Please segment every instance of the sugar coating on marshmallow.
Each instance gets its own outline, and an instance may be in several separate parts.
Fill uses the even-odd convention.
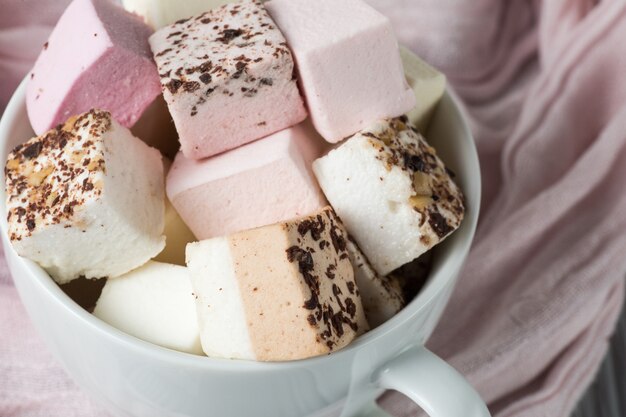
[[[93,108],[99,108],[109,111],[118,122],[127,127],[131,127],[160,92],[159,78],[148,43],[148,38],[153,31],[141,19],[108,0],[74,0],[68,7],[55,27],[38,58],[28,80],[26,98],[28,115],[34,130],[38,135],[65,121],[70,117],[87,111]]]
[[[188,272],[186,267],[150,261],[144,265],[117,278],[107,280],[93,313],[97,317],[120,330],[143,340],[171,349],[194,354],[202,354],[195,304],[195,300]]]
[[[167,25],[172,24],[179,20],[202,13],[225,4],[235,2],[232,0],[186,0],[182,1],[178,0],[122,0],[122,4],[126,9],[143,17],[145,21],[153,27],[157,29]]]
[[[227,152],[199,161],[191,160],[179,152],[167,177],[166,186],[167,195],[182,218],[198,239],[222,236],[248,229],[275,223],[317,211],[328,204],[311,170],[311,162],[323,154],[327,146],[308,123],[303,123]]]
[[[360,250],[354,241],[348,239],[347,248],[350,261],[354,269],[355,280],[360,293],[361,298],[366,317],[369,324],[372,328],[377,327],[392,317],[404,307],[405,302],[401,285],[400,280],[393,275],[381,276],[374,270],[365,256]]]
[[[335,143],[366,127],[373,120],[399,116],[412,109],[415,104],[415,98],[405,79],[398,51],[398,46],[388,19],[360,0],[272,0],[265,5],[283,33],[295,57],[300,80],[310,115],[317,130],[329,142]]]
[[[327,198],[375,270],[382,275],[386,275],[393,270],[411,261],[441,241],[459,226],[464,214],[464,199],[461,191],[454,182],[435,151],[406,119],[402,117],[378,122],[355,135],[325,156],[313,162],[313,170]]]
[[[266,361],[294,360],[328,353],[344,347],[361,331],[359,323],[366,323],[346,247],[348,238],[339,220],[329,207],[310,216],[238,233],[230,236],[205,240],[187,245],[187,261],[195,294],[203,350],[209,356]]]
[[[164,94],[179,134],[182,152],[190,159],[200,159],[229,150],[298,123],[307,116],[294,78],[293,59],[282,35],[259,1],[245,1],[237,4],[229,4],[188,19],[184,19],[161,29],[151,36],[150,42],[159,71]]]
[[[149,147],[112,119],[109,112],[94,110],[70,119],[66,124],[19,145],[9,154],[5,169],[9,236],[16,253],[40,263],[60,285],[83,275],[88,278],[115,277],[143,264],[163,249],[164,203],[163,165],[158,150]]]
[[[409,50],[400,45],[400,54],[407,81],[414,93],[416,98],[416,105],[407,115],[409,121],[415,125],[418,130],[423,133],[426,132],[433,114],[445,91],[446,83],[446,79],[445,75],[438,71]]]

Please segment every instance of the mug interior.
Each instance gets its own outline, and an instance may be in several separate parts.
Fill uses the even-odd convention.
[[[394,328],[413,318],[453,282],[469,250],[477,222],[480,198],[480,173],[476,149],[469,129],[452,94],[448,90],[436,111],[426,136],[444,162],[456,175],[455,180],[466,196],[466,214],[461,226],[443,242],[434,248],[432,267],[426,283],[415,298],[401,311],[385,323],[363,335],[346,347],[336,352],[331,356],[340,356],[383,337]],[[276,366],[314,365],[316,361],[326,360],[327,356],[277,363],[266,363],[220,359],[194,355],[167,349],[139,339],[116,329],[84,310],[59,288],[46,272],[33,261],[19,257],[18,266],[21,276],[13,278],[34,280],[38,288],[83,324],[128,347],[159,360],[183,362],[197,367],[227,370],[236,370],[240,366],[248,372],[255,369],[261,370]],[[0,121],[0,160],[3,168],[8,154],[15,146],[35,136],[26,113],[25,97],[26,79],[24,79],[14,94]],[[6,201],[5,186],[0,188],[0,227],[7,256],[17,256],[7,238]]]

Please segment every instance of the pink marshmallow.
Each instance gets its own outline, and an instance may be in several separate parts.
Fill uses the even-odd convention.
[[[177,129],[183,154],[188,158],[199,159],[221,153],[301,122],[307,115],[294,78],[293,59],[283,37],[259,1],[246,1],[235,4],[229,4],[192,18],[181,20],[156,32],[149,40],[160,72],[164,95]]]
[[[399,116],[411,110],[415,105],[415,98],[405,79],[397,43],[388,19],[360,0],[272,0],[264,5],[283,33],[295,57],[301,83],[311,117],[317,131],[329,142],[335,143],[363,129],[376,120]]]
[[[308,123],[303,123],[228,152],[199,161],[189,159],[179,152],[168,174],[166,182],[166,192],[172,204],[193,233],[199,240],[227,235],[248,229],[275,223],[314,212],[327,204],[311,170],[311,162],[321,156],[328,146]]]
[[[26,100],[29,119],[35,132],[40,135],[72,116],[97,108],[109,111],[120,124],[130,128],[160,93],[159,77],[147,41],[153,30],[140,19],[109,0],[73,0],[60,19],[45,45],[35,64],[28,83]]]

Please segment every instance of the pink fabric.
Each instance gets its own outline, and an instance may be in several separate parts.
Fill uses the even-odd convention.
[[[614,0],[556,0],[544,1],[368,0],[393,19],[400,40],[445,72],[465,105],[479,149],[484,181],[483,212],[475,244],[447,311],[430,342],[430,347],[464,373],[483,395],[496,417],[567,416],[594,375],[605,351],[623,299],[626,264],[626,195],[623,184],[626,172],[626,59],[622,49],[626,33],[626,3]],[[12,287],[5,266],[0,263],[0,416],[105,416],[68,378],[51,359],[30,325]],[[31,32],[22,25],[31,18],[43,18],[22,12],[36,2],[9,0],[0,19],[0,100],[10,92],[36,53],[28,47],[42,42],[43,29]],[[416,416],[418,408],[395,392],[383,396],[381,404],[396,416]],[[4,19],[15,8],[15,19]],[[49,12],[50,22],[59,9]]]

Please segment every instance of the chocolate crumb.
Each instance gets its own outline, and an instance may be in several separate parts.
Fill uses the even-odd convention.
[[[32,232],[34,229],[36,225],[35,220],[31,218],[28,218],[26,221],[26,225],[29,231]]]
[[[200,88],[200,83],[196,81],[187,81],[182,84],[182,86],[183,90],[187,92],[191,92],[195,91]]]
[[[440,239],[444,237],[450,233],[454,228],[450,227],[445,218],[437,211],[431,211],[428,221],[430,226]]]
[[[200,81],[205,84],[209,84],[211,82],[212,78],[210,74],[208,73],[204,73],[199,76]]]
[[[37,157],[40,153],[42,149],[42,142],[36,142],[26,147],[22,152],[23,156],[28,159],[32,159]]]
[[[348,297],[345,301],[346,303],[346,312],[351,316],[349,317],[354,318],[356,314],[356,305],[352,299],[352,298]]]
[[[170,93],[175,94],[183,84],[182,81],[181,81],[177,79],[171,79],[166,85],[166,86],[170,92]]]
[[[403,153],[403,157],[404,165],[409,169],[413,171],[426,172],[426,166],[423,159],[419,156],[406,153]]]
[[[156,54],[156,57],[160,57],[166,54],[171,51],[173,50],[170,48],[168,48]]]
[[[222,36],[217,38],[216,41],[218,41],[224,43],[228,43],[234,39],[242,35],[243,31],[240,29],[226,29],[222,31]]]
[[[45,42],[43,46],[43,49],[46,50],[48,49],[49,43],[50,42]]]

